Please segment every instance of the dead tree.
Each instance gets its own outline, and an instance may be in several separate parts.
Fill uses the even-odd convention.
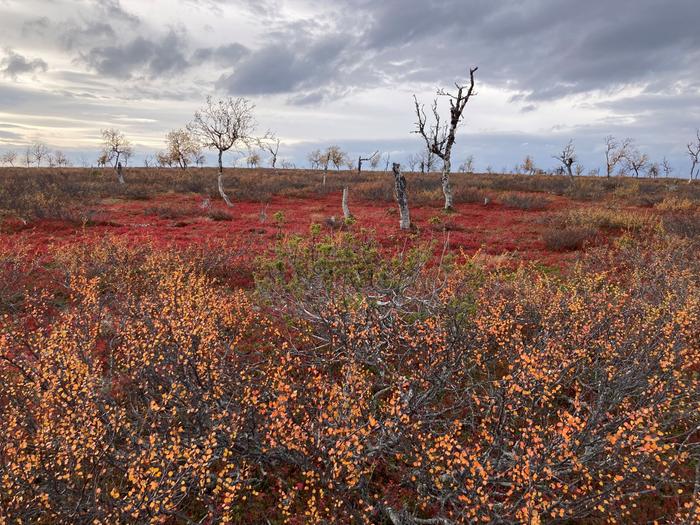
[[[272,169],[276,168],[276,164],[278,159],[278,154],[281,142],[279,138],[275,137],[273,133],[267,132],[265,136],[257,140],[258,147],[263,150],[270,154],[270,162]]]
[[[379,155],[379,151],[378,150],[368,157],[362,157],[362,155],[359,156],[358,161],[357,169],[358,173],[362,173],[362,168],[363,162],[369,162],[374,163],[374,159]]]
[[[611,135],[605,137],[606,175],[609,179],[610,178],[616,166],[626,157],[627,151],[631,145],[631,139],[627,138],[620,143]]]
[[[626,167],[631,171],[635,173],[635,178],[639,178],[640,173],[647,165],[649,161],[649,158],[647,154],[643,154],[636,148],[628,148],[624,158]]]
[[[409,209],[408,205],[407,188],[407,183],[405,178],[401,172],[399,163],[393,163],[392,168],[395,181],[395,194],[399,208],[400,218],[400,229],[405,230],[409,230],[411,226]]]
[[[690,177],[689,181],[700,178],[700,128],[696,132],[696,140],[692,141],[687,144],[688,153],[691,161]]]
[[[9,151],[4,154],[3,155],[1,161],[2,159],[3,164],[8,165],[11,167],[14,167],[14,164],[17,158],[17,153],[13,151]]]
[[[559,155],[555,155],[552,157],[562,163],[563,167],[571,178],[573,181],[573,177],[574,177],[572,168],[577,159],[573,142],[573,140],[570,140]]]
[[[662,167],[664,174],[664,178],[668,178],[673,171],[673,168],[670,163],[666,157],[664,157],[662,161]]]
[[[440,158],[443,162],[442,177],[441,175],[443,193],[445,198],[445,210],[453,209],[453,199],[450,182],[451,160],[452,149],[454,145],[457,128],[463,118],[463,112],[470,98],[475,95],[474,90],[475,83],[474,76],[479,67],[474,67],[469,69],[470,82],[468,86],[456,83],[457,93],[453,94],[440,89],[437,93],[438,96],[444,96],[448,98],[450,103],[450,119],[448,123],[442,123],[438,112],[437,99],[433,101],[432,109],[434,123],[430,126],[423,107],[414,95],[415,109],[418,119],[415,133],[421,135],[425,141],[428,150]]]
[[[188,125],[188,129],[199,139],[203,146],[218,151],[218,188],[220,195],[228,206],[233,206],[223,188],[223,154],[240,143],[247,145],[253,140],[252,135],[256,125],[253,114],[254,106],[249,100],[240,97],[235,99],[230,97],[216,101],[208,97],[205,106],[195,112],[193,121]]]
[[[40,167],[41,162],[44,158],[48,158],[50,154],[50,149],[44,144],[39,142],[32,145],[32,155],[37,167]]]
[[[419,157],[420,163],[420,168],[421,174],[430,173],[432,172],[436,161],[436,157],[434,153],[430,150],[426,149],[421,153]]]
[[[124,179],[118,167],[123,159],[124,163],[134,153],[130,142],[121,131],[113,128],[101,130],[103,142],[101,157],[105,165],[113,161],[113,167],[118,177],[120,183],[124,185]]]
[[[347,221],[352,219],[352,215],[349,208],[348,202],[348,198],[349,190],[348,186],[344,186],[342,194],[342,207],[344,218]]]

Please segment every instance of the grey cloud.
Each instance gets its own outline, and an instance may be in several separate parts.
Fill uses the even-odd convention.
[[[6,56],[0,62],[0,71],[5,76],[16,79],[18,75],[26,73],[46,72],[48,69],[48,64],[42,59],[38,58],[30,59],[10,49],[5,50]]]
[[[16,133],[0,130],[0,139],[13,140],[18,140],[22,139],[22,136]]]
[[[218,65],[229,67],[235,65],[244,57],[250,53],[249,49],[241,44],[237,43],[231,43],[231,44],[215,47],[201,48],[196,50],[192,58],[197,63],[212,61]]]
[[[353,72],[359,63],[364,63],[363,52],[356,47],[356,36],[343,33],[332,33],[315,35],[297,24],[292,28],[281,29],[270,34],[272,42],[244,57],[231,73],[221,76],[216,86],[236,95],[289,94],[288,101],[293,104],[313,104],[326,99],[331,95],[339,96],[359,85],[366,85],[366,74],[360,70],[355,76]]]
[[[90,67],[102,75],[121,78],[130,78],[137,73],[145,73],[148,77],[166,76],[181,72],[189,66],[184,54],[186,44],[182,36],[171,30],[163,39],[156,41],[140,37],[134,39],[125,45],[96,47],[81,56],[82,60]]]
[[[51,24],[49,18],[45,16],[37,18],[24,22],[22,26],[22,34],[25,36],[30,36],[35,34],[42,35],[48,30]]]
[[[94,22],[87,22],[82,25],[79,25],[73,22],[68,22],[63,25],[59,36],[59,40],[65,49],[71,50],[86,43],[94,44],[102,40],[108,40],[113,41],[116,37],[116,32],[110,23],[96,21]]]
[[[120,0],[93,0],[95,5],[102,14],[104,19],[118,21],[122,21],[131,24],[140,24],[140,19],[127,11],[121,6]]]

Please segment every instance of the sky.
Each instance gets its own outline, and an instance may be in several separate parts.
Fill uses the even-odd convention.
[[[280,158],[304,167],[308,151],[336,143],[355,157],[378,149],[400,162],[423,148],[415,129],[413,95],[430,105],[437,89],[467,81],[469,67],[476,66],[476,95],[467,106],[453,155],[453,165],[473,154],[477,169],[510,170],[528,154],[543,170],[557,166],[553,157],[572,138],[585,171],[604,166],[604,136],[629,137],[654,160],[669,159],[677,176],[687,176],[689,168],[686,146],[700,126],[700,0],[263,0],[0,0],[0,151],[21,150],[36,140],[63,151],[77,164],[93,164],[98,156],[101,128],[114,127],[123,131],[135,146],[137,162],[163,148],[166,132],[186,125],[207,97],[247,97],[254,103],[258,132],[272,131],[281,139]],[[242,155],[230,154],[228,165]]]

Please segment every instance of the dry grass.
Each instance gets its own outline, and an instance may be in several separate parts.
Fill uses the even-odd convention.
[[[622,230],[637,231],[656,228],[658,224],[658,219],[652,214],[637,210],[628,210],[617,208],[588,207],[569,211],[564,218],[565,226],[572,227],[597,228],[611,230]]]

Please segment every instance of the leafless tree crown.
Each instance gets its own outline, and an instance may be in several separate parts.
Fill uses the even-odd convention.
[[[463,118],[464,110],[471,97],[475,95],[474,89],[475,85],[475,74],[479,67],[472,67],[469,71],[469,84],[464,85],[455,82],[456,93],[451,93],[439,88],[436,95],[448,98],[450,106],[450,117],[448,122],[442,122],[438,108],[437,98],[434,99],[431,110],[433,117],[430,124],[424,107],[414,95],[415,110],[417,117],[415,133],[419,134],[425,142],[427,149],[443,161],[442,178],[442,187],[445,199],[445,209],[451,209],[453,202],[451,187],[449,177],[451,169],[451,156],[456,137],[456,131]]]

